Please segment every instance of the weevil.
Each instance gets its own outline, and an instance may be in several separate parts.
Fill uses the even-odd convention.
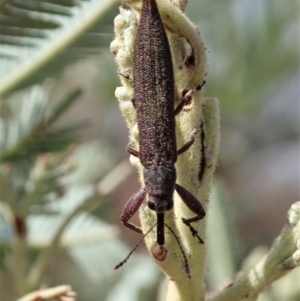
[[[139,150],[137,151],[129,145],[127,149],[131,155],[138,157],[144,169],[144,186],[128,200],[121,214],[121,220],[124,225],[134,231],[142,233],[141,229],[128,221],[137,211],[148,195],[148,207],[157,213],[157,244],[162,247],[165,243],[164,222],[165,212],[172,209],[174,204],[173,195],[175,190],[189,209],[196,215],[190,219],[182,218],[183,223],[189,227],[192,234],[198,238],[199,242],[204,243],[190,223],[200,221],[205,215],[205,210],[195,196],[183,187],[176,183],[176,173],[175,164],[177,160],[177,156],[183,153],[193,144],[197,130],[193,131],[190,140],[177,151],[175,126],[176,128],[175,116],[180,112],[191,93],[187,94],[174,110],[175,98],[174,79],[172,59],[168,38],[155,0],[143,0],[142,9],[134,46],[133,69],[133,84],[134,88],[133,105],[136,110],[139,135]],[[195,90],[200,90],[204,83],[198,86]]]

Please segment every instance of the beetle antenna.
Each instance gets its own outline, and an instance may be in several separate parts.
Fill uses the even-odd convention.
[[[191,279],[190,268],[188,262],[187,257],[185,253],[182,245],[178,237],[175,233],[172,228],[165,223],[165,226],[171,231],[175,238],[178,244],[184,260],[184,268],[188,278]]]
[[[135,246],[126,257],[126,258],[114,267],[115,270],[119,268],[125,264],[134,252],[138,247],[140,244],[144,239],[157,224],[157,223],[151,227],[142,237]]]

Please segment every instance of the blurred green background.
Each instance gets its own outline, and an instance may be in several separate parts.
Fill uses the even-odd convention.
[[[0,5],[0,258],[0,301],[15,300],[25,293],[43,285],[52,286],[66,283],[71,284],[81,300],[102,300],[143,301],[156,300],[163,277],[142,245],[122,269],[114,272],[113,267],[124,258],[140,237],[120,225],[119,217],[126,201],[139,187],[136,171],[130,166],[125,147],[128,141],[128,133],[114,94],[115,88],[120,85],[114,58],[108,46],[113,39],[113,19],[118,13],[118,5],[115,1],[87,0],[1,0]],[[300,102],[299,40],[300,34],[299,1],[263,0],[248,1],[244,0],[189,0],[186,13],[199,29],[204,38],[208,53],[208,71],[205,95],[219,98],[221,109],[221,150],[209,215],[207,279],[208,289],[213,290],[227,284],[236,272],[244,266],[260,259],[284,225],[287,211],[292,203],[299,200],[300,166],[299,128]],[[295,301],[300,299],[299,273],[296,269],[260,297],[259,301]],[[22,235],[22,226],[16,229],[16,216],[27,225],[27,236]],[[56,247],[49,251],[49,243]]]

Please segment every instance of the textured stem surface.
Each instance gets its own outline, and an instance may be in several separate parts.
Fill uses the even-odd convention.
[[[201,90],[192,94],[189,104],[176,117],[177,150],[191,139],[191,134],[196,129],[200,130],[195,136],[195,141],[191,148],[179,156],[176,164],[177,182],[197,197],[206,210],[212,183],[212,177],[216,166],[219,148],[219,134],[220,122],[218,101],[214,99],[203,99]],[[164,248],[168,251],[161,261],[156,260],[157,264],[170,279],[165,300],[180,301],[198,301],[204,298],[203,284],[205,261],[205,246],[192,236],[190,229],[182,222],[182,218],[190,218],[196,216],[186,206],[176,192],[174,198],[174,209],[165,213],[165,222],[174,232],[179,239],[179,243],[172,232],[166,226]],[[180,9],[185,7],[186,1],[179,1],[175,4],[168,0],[157,0],[157,5],[166,29],[172,54],[175,82],[176,104],[180,101],[183,93],[195,88],[203,83],[206,72],[206,56],[203,43],[199,32]],[[116,56],[121,81],[123,86],[117,88],[116,93],[120,107],[129,128],[129,135],[133,148],[138,149],[139,134],[137,128],[136,113],[132,103],[133,90],[132,85],[132,66],[133,48],[141,5],[141,1],[124,0],[122,2],[131,6],[135,10],[128,11],[121,8],[120,13],[115,20],[115,39],[111,44],[111,50]],[[156,213],[152,211],[146,206],[141,206],[140,215],[143,233],[146,233],[156,222]],[[153,256],[153,249],[156,244],[156,230],[150,232],[145,239],[148,250]],[[205,219],[191,224],[205,241],[205,230],[206,224]],[[139,171],[141,184],[143,187],[143,169],[138,158],[131,156],[130,161]],[[185,255],[189,264],[191,279],[188,279]],[[206,164],[202,163],[205,156]]]
[[[293,204],[288,212],[287,218],[287,222],[280,235],[274,242],[271,249],[267,255],[253,267],[247,271],[243,272],[235,281],[220,293],[213,297],[208,299],[207,301],[241,301],[256,300],[257,296],[262,292],[273,282],[288,273],[290,270],[300,266],[300,202],[298,202]]]

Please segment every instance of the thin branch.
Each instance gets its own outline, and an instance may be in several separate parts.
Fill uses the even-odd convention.
[[[66,228],[75,217],[82,211],[90,211],[94,209],[101,204],[101,203],[97,197],[99,195],[103,197],[108,195],[114,191],[132,172],[131,166],[123,161],[117,166],[105,177],[102,180],[99,184],[92,195],[81,204],[66,215],[64,219],[59,226],[56,231],[48,247],[43,250],[37,259],[33,264],[28,275],[28,279],[29,287],[33,288],[37,286],[41,278],[44,273],[46,268],[54,253],[58,247],[63,233]],[[115,184],[110,186],[107,184],[109,179],[113,179],[111,178],[115,179]],[[118,176],[116,182],[116,174],[123,176]],[[103,188],[107,185],[106,189]]]
[[[220,293],[212,297],[207,299],[207,301],[232,301],[253,300],[272,283],[293,269],[300,266],[300,201],[292,205],[287,215],[287,222],[280,235],[274,242],[270,251],[259,263],[249,270],[244,272],[231,284]]]
[[[0,173],[0,186],[1,196],[0,203],[1,201],[3,215],[5,219],[10,226],[12,230],[11,243],[12,252],[15,263],[7,266],[14,277],[16,286],[18,293],[23,294],[26,290],[26,282],[27,256],[28,249],[26,243],[26,225],[23,217],[19,213],[15,200],[8,183],[3,173]]]

